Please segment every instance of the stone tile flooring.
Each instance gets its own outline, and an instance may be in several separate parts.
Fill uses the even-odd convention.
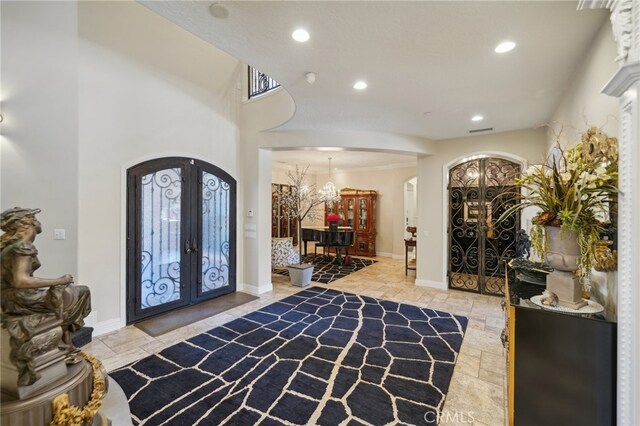
[[[478,425],[497,426],[505,424],[506,373],[504,352],[500,339],[504,321],[500,298],[452,290],[448,291],[414,286],[415,272],[410,271],[408,276],[404,276],[404,261],[376,257],[377,263],[330,284],[313,284],[318,286],[450,312],[468,317],[469,323],[454,372],[439,425]],[[132,326],[96,338],[82,350],[97,357],[109,371],[150,355],[176,343],[274,302],[300,290],[290,285],[288,277],[272,274],[273,290],[262,295],[256,300],[193,324],[154,338]]]

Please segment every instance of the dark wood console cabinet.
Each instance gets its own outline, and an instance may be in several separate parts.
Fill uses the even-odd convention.
[[[349,254],[354,255],[373,257],[376,255],[376,245],[375,247],[377,233],[376,226],[376,206],[377,192],[373,190],[361,190],[349,188],[345,188],[340,191],[341,201],[334,203],[325,205],[325,227],[328,226],[326,218],[329,213],[337,213],[340,217],[340,226],[345,226],[352,227],[355,232],[354,242],[348,249]]]
[[[518,426],[558,425],[603,426],[616,425],[616,323],[596,318],[590,318],[539,309],[526,299],[537,290],[525,287],[533,285],[515,281],[514,275],[507,274],[507,288],[505,301],[507,324],[504,342],[507,350],[508,394],[508,424]],[[509,284],[518,289],[509,291]],[[538,286],[540,294],[545,286]],[[525,297],[520,298],[521,292],[527,293]]]

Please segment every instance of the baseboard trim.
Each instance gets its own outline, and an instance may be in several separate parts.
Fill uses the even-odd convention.
[[[256,296],[260,296],[259,295],[273,290],[273,286],[272,283],[267,284],[269,285],[259,286],[251,285],[244,283],[239,291],[242,291]]]
[[[395,260],[403,260],[405,256],[396,254],[385,252],[376,252],[376,257],[380,257],[391,258]]]
[[[448,288],[447,284],[442,282],[420,279],[415,279],[415,286],[434,288],[443,290],[447,290]]]
[[[126,326],[125,322],[118,318],[108,320],[96,323],[94,327],[93,336],[95,337],[109,333],[120,329]]]

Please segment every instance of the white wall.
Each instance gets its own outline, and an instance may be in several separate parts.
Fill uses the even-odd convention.
[[[238,178],[238,125],[239,93],[234,89],[240,68],[238,61],[134,2],[2,2],[2,96],[4,121],[2,128],[2,210],[17,205],[42,208],[41,218],[46,232],[36,241],[44,267],[37,274],[54,277],[68,272],[77,275],[77,282],[88,285],[92,290],[93,321],[98,321],[97,333],[121,326],[124,322],[125,231],[124,222],[126,168],[148,159],[172,155],[189,156],[211,162]],[[66,228],[67,240],[52,241],[53,228]],[[243,256],[238,256],[238,281],[241,288]]]
[[[447,284],[443,276],[443,263],[447,258],[446,245],[443,246],[443,233],[447,217],[443,215],[443,203],[446,192],[446,184],[443,179],[443,167],[453,160],[478,153],[488,152],[510,154],[523,158],[531,162],[540,162],[546,153],[546,138],[544,128],[529,130],[486,134],[468,138],[444,140],[438,142],[438,150],[434,155],[418,158],[418,206],[417,265],[416,284],[446,288]]]
[[[43,208],[41,216],[45,232],[36,242],[43,264],[40,276],[54,276],[66,273],[77,274],[77,282],[91,286],[94,320],[98,321],[98,332],[121,325],[124,320],[124,231],[125,168],[147,159],[171,155],[193,156],[212,163],[237,177],[237,94],[234,88],[239,62],[134,2],[2,2],[2,95],[4,118],[2,144],[2,209],[17,205]],[[52,241],[53,228],[66,228],[67,240]]]
[[[271,192],[272,170],[271,150],[260,148],[262,139],[266,133],[262,130],[271,128],[288,120],[296,110],[292,97],[282,89],[243,104],[241,110],[240,119],[241,127],[240,155],[242,179],[244,183],[242,191],[243,214],[252,209],[254,213],[253,217],[244,216],[243,221],[238,223],[242,228],[239,232],[243,237],[243,257],[249,261],[244,265],[244,289],[257,295],[271,290]]]
[[[599,127],[610,136],[618,136],[619,116],[619,102],[617,98],[602,94],[601,90],[618,69],[615,59],[616,55],[616,45],[612,34],[610,21],[607,20],[597,35],[589,51],[573,76],[571,85],[565,93],[552,118],[554,129],[557,133],[561,125],[567,129],[560,141],[564,146],[572,146],[580,141],[580,134],[589,127],[594,126]],[[611,320],[615,320],[617,313],[617,272],[610,273],[598,272],[594,270],[592,276],[592,295],[594,299],[605,306],[605,316]],[[555,142],[554,132],[548,132],[548,146]]]
[[[78,142],[77,57],[78,53],[77,32],[77,10],[75,2],[20,2],[4,1],[0,3],[1,13],[2,60],[1,65],[1,97],[4,119],[0,138],[1,176],[1,210],[17,206],[43,209],[39,216],[45,231],[36,240],[42,266],[35,275],[49,278],[68,273],[77,275],[78,226]],[[66,229],[66,240],[53,240],[53,228]]]
[[[617,136],[619,121],[619,108],[617,99],[601,93],[603,87],[617,70],[617,66],[614,60],[616,56],[616,46],[612,34],[610,21],[606,20],[598,33],[581,63],[572,77],[570,86],[563,95],[550,121],[553,128],[557,134],[561,127],[565,128],[559,141],[565,146],[579,142],[580,134],[589,127],[595,126],[600,128],[611,136]],[[552,132],[548,132],[548,145],[550,146],[557,140]]]
[[[130,2],[81,2],[78,7],[79,57],[78,65],[79,184],[79,279],[91,287],[94,312],[99,323],[124,321],[123,312],[125,225],[123,218],[125,203],[125,169],[147,159],[174,155],[192,156],[212,163],[237,177],[236,160],[237,138],[235,91],[230,91],[238,65],[237,61],[136,3]]]
[[[290,180],[287,175],[290,170],[291,169],[278,167],[272,165],[272,183],[281,184],[285,184],[290,185]],[[315,175],[314,177],[314,183],[315,181]]]

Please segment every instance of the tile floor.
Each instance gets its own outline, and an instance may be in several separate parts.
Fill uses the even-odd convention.
[[[409,276],[404,276],[404,261],[376,257],[377,263],[330,284],[313,284],[344,291],[450,312],[468,317],[469,322],[446,399],[439,425],[477,425],[496,426],[505,424],[506,373],[504,352],[500,339],[504,319],[499,297],[487,296],[452,290],[446,291],[414,286],[415,272],[409,270]],[[82,349],[100,359],[108,371],[115,369],[159,351],[180,341],[215,327],[301,290],[290,285],[288,277],[272,274],[273,290],[260,296],[257,300],[155,338],[132,326],[96,338]]]

